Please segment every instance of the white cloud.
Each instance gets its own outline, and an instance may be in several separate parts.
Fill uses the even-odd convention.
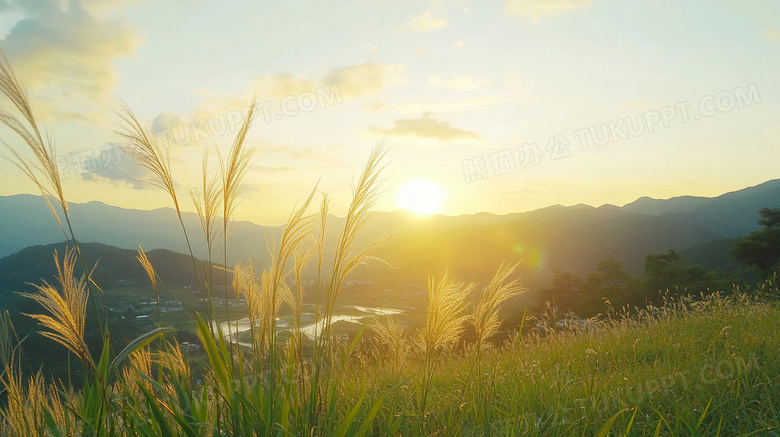
[[[588,7],[592,5],[592,0],[508,0],[505,6],[505,11],[509,14],[529,17],[536,21],[549,16],[569,11]]]
[[[65,2],[47,1],[11,0],[5,7],[23,16],[5,36],[2,44],[18,75],[31,91],[31,98],[38,103],[38,114],[46,121],[81,118],[98,108],[104,112],[108,97],[117,85],[117,75],[112,63],[118,57],[133,55],[140,41],[134,26],[125,20],[107,17],[109,12],[116,12],[116,8],[121,2],[102,2],[98,8],[93,1],[75,1]]]
[[[323,86],[328,87],[333,84],[337,84],[343,97],[358,97],[376,95],[380,93],[386,88],[401,82],[401,73],[406,67],[402,64],[385,65],[383,64],[365,63],[363,64],[332,69],[321,82]]]
[[[445,28],[447,24],[446,18],[432,18],[432,11],[429,10],[418,16],[411,18],[407,25],[408,28],[419,33],[426,33],[435,30],[440,30]]]

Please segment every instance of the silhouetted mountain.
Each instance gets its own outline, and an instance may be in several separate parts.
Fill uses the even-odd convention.
[[[39,284],[44,280],[53,285],[57,285],[57,273],[53,257],[55,249],[61,262],[69,245],[64,242],[41,246],[31,246],[0,260],[0,295],[11,291],[22,292],[31,292],[36,289],[30,283]],[[85,255],[86,264],[91,268],[97,263],[91,278],[102,288],[107,289],[140,285],[149,286],[149,278],[136,257],[138,252],[97,243],[84,243],[79,246]],[[196,286],[193,263],[190,256],[164,249],[158,249],[145,252],[160,279],[168,286]],[[79,262],[74,270],[78,275],[83,271]]]
[[[663,253],[672,248],[684,253],[689,263],[725,267],[732,264],[722,243],[705,244],[714,240],[733,239],[758,229],[758,211],[763,207],[780,208],[780,179],[711,198],[685,196],[664,200],[641,198],[622,207],[607,204],[597,208],[585,205],[565,206],[557,205],[529,212],[500,215],[485,213],[450,217],[439,215],[421,217],[401,211],[375,213],[358,241],[362,245],[389,234],[397,235],[376,253],[395,267],[396,271],[377,263],[358,269],[358,277],[389,284],[414,282],[421,284],[430,273],[439,276],[448,268],[460,280],[482,280],[492,274],[502,260],[522,260],[521,269],[526,286],[532,288],[546,285],[556,268],[584,276],[592,271],[599,260],[613,258],[622,261],[630,272],[640,275],[647,253]],[[147,250],[166,249],[186,253],[187,249],[175,212],[168,208],[147,211],[126,209],[91,202],[70,205],[76,234],[82,241],[103,243],[126,249],[136,249],[139,243]],[[0,198],[0,257],[28,246],[62,241],[63,237],[43,200],[35,196],[20,195]],[[235,222],[229,240],[228,265],[252,259],[257,269],[265,267],[269,259],[266,244],[280,241],[281,227],[260,226],[249,222]],[[183,216],[196,257],[203,258],[207,256],[197,216],[186,212]],[[328,221],[326,254],[331,252],[345,219],[331,216]],[[716,248],[720,259],[706,259],[706,253]],[[214,255],[215,262],[223,260],[221,246]],[[50,261],[50,253],[43,258]]]
[[[84,204],[70,203],[69,207],[75,234],[80,241],[102,243],[126,249],[137,249],[140,244],[145,250],[166,249],[182,253],[189,253],[175,210],[168,208],[148,210],[125,209],[94,201]],[[45,202],[40,196],[18,195],[0,198],[0,257],[9,255],[28,246],[54,243],[65,240],[65,236],[59,228]],[[258,263],[265,263],[268,259],[265,238],[278,239],[281,228],[260,226],[246,221],[232,222],[228,253],[237,255],[228,264],[251,257]],[[197,215],[185,212],[181,215],[190,235],[190,240],[196,257],[206,259],[208,255]],[[221,245],[214,255],[217,262],[222,255]]]
[[[644,196],[624,206],[623,210],[627,212],[638,214],[644,214],[656,216],[666,214],[678,214],[691,211],[704,204],[711,199],[703,197],[687,196],[682,196],[664,200],[655,199]]]

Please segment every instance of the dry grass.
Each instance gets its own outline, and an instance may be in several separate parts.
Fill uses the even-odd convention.
[[[117,113],[122,123],[122,128],[116,133],[126,140],[127,144],[122,149],[139,165],[150,171],[152,176],[147,182],[166,191],[171,198],[190,254],[198,285],[204,304],[209,303],[209,319],[212,315],[211,294],[207,297],[202,284],[200,274],[186,227],[185,227],[171,169],[169,154],[161,146],[149,129],[144,127],[128,105],[123,100]]]
[[[137,256],[136,256],[150,280],[155,294],[155,299],[159,306],[159,295],[158,290],[157,277],[153,267],[146,254],[143,250],[139,244],[139,250]]]
[[[421,374],[420,392],[418,396],[418,405],[419,429],[421,433],[426,430],[427,402],[434,374],[441,354],[447,349],[455,345],[463,332],[465,323],[469,316],[462,314],[466,307],[466,299],[476,284],[468,284],[450,279],[447,271],[437,285],[433,276],[428,278],[428,299],[425,325],[419,330],[416,339],[417,348],[423,353],[423,366]]]
[[[124,100],[120,104],[120,109],[117,114],[123,123],[122,130],[115,132],[127,141],[124,150],[137,164],[147,169],[152,173],[152,177],[147,182],[162,189],[170,195],[176,210],[180,213],[179,203],[171,170],[169,152],[163,150],[156,137],[149,129],[144,127]]]
[[[380,355],[383,352],[390,357],[395,372],[400,372],[407,360],[410,348],[410,344],[407,331],[393,317],[389,317],[383,322],[377,321],[373,328],[378,343]]]
[[[220,164],[220,174],[222,183],[223,229],[225,234],[227,234],[227,225],[229,220],[232,216],[238,204],[238,196],[243,186],[245,176],[249,168],[255,149],[246,147],[246,140],[249,129],[257,114],[257,96],[255,96],[250,103],[246,116],[229,152],[227,160],[223,160],[222,155],[218,153]]]
[[[4,140],[0,141],[10,153],[12,157],[2,156],[23,172],[38,188],[65,238],[71,242],[81,262],[87,289],[91,286],[90,273],[85,260],[81,253],[78,241],[73,230],[68,206],[63,189],[61,176],[57,162],[56,148],[52,136],[41,129],[36,120],[26,91],[17,78],[4,52],[0,48],[0,91],[12,104],[19,116],[0,108],[0,123],[16,133],[35,158],[28,158],[13,148]],[[93,298],[93,308],[101,334],[104,335],[103,326],[100,322],[101,315]],[[65,219],[64,226],[50,199],[52,197],[57,200]]]
[[[217,242],[217,221],[219,210],[221,193],[218,184],[217,177],[209,178],[208,173],[208,149],[204,150],[202,177],[202,186],[200,191],[193,189],[190,190],[191,197],[201,224],[202,230],[207,244],[207,248],[210,259]]]
[[[506,282],[511,274],[515,271],[519,263],[509,265],[502,263],[496,273],[491,280],[482,290],[472,316],[468,317],[475,329],[476,337],[475,345],[478,351],[482,348],[491,337],[497,333],[501,325],[501,321],[499,313],[505,302],[514,296],[525,291],[517,279],[510,282]]]
[[[43,335],[64,345],[92,370],[95,366],[84,339],[84,333],[86,318],[86,310],[89,294],[84,276],[78,279],[74,275],[74,268],[76,255],[74,250],[67,250],[61,263],[56,250],[54,256],[58,281],[62,290],[61,292],[44,280],[42,285],[33,284],[38,289],[38,293],[23,293],[22,295],[32,299],[42,305],[51,315],[41,314],[27,314],[50,331],[42,331]]]
[[[372,150],[367,163],[353,188],[353,198],[346,216],[345,226],[339,237],[335,252],[335,256],[329,285],[327,291],[325,310],[327,336],[322,337],[330,337],[331,318],[336,299],[345,277],[358,266],[370,260],[382,261],[368,254],[389,240],[389,236],[374,242],[360,252],[355,253],[357,236],[367,223],[370,218],[370,214],[380,197],[383,181],[380,177],[385,166],[384,159],[387,153],[382,141]],[[327,210],[328,204],[325,198],[320,219],[324,228],[324,219],[323,215]]]
[[[30,377],[25,385],[19,371],[12,365],[6,365],[3,383],[7,396],[7,406],[2,410],[3,420],[5,427],[6,435],[27,436],[44,435],[45,425],[43,418],[43,407],[48,404],[48,399],[46,387],[40,372]]]
[[[238,197],[244,184],[244,179],[251,163],[254,149],[247,147],[246,140],[249,129],[256,115],[257,107],[257,97],[255,94],[250,103],[249,108],[241,127],[235,138],[226,161],[217,149],[217,153],[220,163],[220,175],[222,183],[222,207],[223,231],[222,235],[223,243],[223,255],[224,265],[227,266],[228,240],[229,231],[228,226],[229,221],[233,215],[238,204]],[[226,291],[228,286],[228,271],[224,270],[224,285]],[[230,305],[224,305],[229,324],[230,322]]]
[[[57,161],[55,145],[51,136],[41,132],[31,107],[27,93],[16,77],[3,51],[0,49],[0,91],[15,107],[21,118],[3,109],[0,109],[0,122],[18,135],[35,157],[34,161],[22,155],[3,140],[0,140],[11,154],[12,158],[4,157],[21,170],[36,186],[40,191],[64,235],[69,238],[73,238],[72,228],[70,237],[66,232],[60,219],[49,199],[49,195],[57,199],[69,224],[69,212],[63,189]]]
[[[419,331],[417,341],[421,349],[427,354],[436,352],[453,345],[463,333],[465,322],[470,318],[463,313],[467,305],[466,300],[471,291],[475,288],[475,284],[468,284],[451,279],[447,271],[437,285],[433,276],[428,278],[428,300],[426,314],[426,321],[424,327]]]

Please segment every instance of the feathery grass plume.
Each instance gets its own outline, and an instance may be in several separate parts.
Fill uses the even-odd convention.
[[[156,302],[159,310],[159,297],[157,281],[157,277],[153,267],[146,254],[139,244],[139,249],[138,253],[136,257],[141,264],[150,280],[153,287]]]
[[[406,360],[409,349],[409,344],[407,331],[400,325],[394,317],[388,317],[385,322],[377,320],[373,327],[377,339],[380,346],[384,347],[384,352],[390,356],[393,368],[397,372],[401,370]]]
[[[525,291],[520,285],[518,280],[506,282],[508,278],[515,270],[520,262],[513,264],[502,263],[491,280],[482,290],[473,314],[469,319],[475,329],[476,335],[476,345],[478,352],[484,345],[499,329],[501,322],[499,318],[499,312],[506,301],[512,297]]]
[[[154,269],[145,252],[140,244],[138,253],[136,257],[139,261],[144,269],[146,273],[149,278],[155,292],[155,297],[158,298],[157,278]]]
[[[207,247],[208,265],[205,274],[207,285],[209,288],[213,286],[213,265],[212,261],[213,251],[217,243],[217,220],[219,211],[221,190],[218,184],[219,179],[216,175],[210,179],[208,176],[208,148],[205,148],[203,157],[202,180],[201,192],[193,188],[190,191],[191,197],[201,224]],[[213,301],[209,303],[213,306]]]
[[[271,250],[271,264],[269,268],[271,275],[272,301],[276,302],[278,298],[287,302],[294,310],[297,304],[287,281],[290,274],[289,268],[291,259],[293,261],[292,270],[301,272],[311,257],[303,254],[310,253],[306,248],[301,254],[297,251],[306,242],[316,227],[314,217],[305,215],[317,190],[316,184],[307,199],[298,207],[291,212],[283,231],[278,250]]]
[[[270,248],[271,262],[268,269],[269,275],[269,282],[272,313],[267,317],[270,323],[269,332],[275,332],[275,321],[279,303],[286,302],[294,309],[296,305],[296,300],[293,296],[290,286],[287,282],[291,272],[288,267],[293,260],[293,273],[298,267],[302,270],[304,266],[299,265],[302,261],[304,264],[310,257],[301,258],[299,254],[296,258],[300,246],[305,243],[315,228],[314,218],[305,214],[318,189],[316,184],[307,199],[298,207],[292,211],[283,230],[278,249]]]
[[[42,305],[52,315],[38,314],[25,314],[36,320],[49,331],[42,332],[43,335],[62,344],[77,356],[87,367],[91,371],[95,366],[91,355],[84,340],[84,332],[86,317],[86,308],[89,297],[89,293],[86,287],[86,279],[83,275],[79,280],[74,276],[75,254],[74,249],[68,249],[61,263],[56,249],[54,255],[58,281],[62,289],[61,293],[54,287],[44,280],[42,285],[33,284],[37,289],[39,293],[22,293],[22,295],[31,299]]]
[[[466,306],[465,300],[475,287],[473,283],[467,284],[463,282],[458,282],[448,277],[450,273],[446,272],[437,285],[433,276],[428,277],[428,300],[426,314],[426,322],[423,328],[418,333],[418,343],[424,352],[431,353],[449,347],[458,340],[464,329],[464,324],[470,317],[462,314]]]
[[[152,185],[161,188],[169,194],[178,213],[180,209],[170,165],[170,158],[167,151],[163,151],[155,136],[146,128],[140,122],[126,102],[120,101],[120,110],[116,112],[123,124],[122,129],[115,132],[129,142],[124,148],[125,152],[139,165],[149,170],[153,177],[146,181]]]
[[[46,426],[43,416],[43,412],[47,407],[48,399],[46,387],[40,371],[29,378],[26,387],[15,365],[9,363],[5,368],[5,374],[2,381],[7,397],[7,405],[1,410],[4,422],[10,432],[8,435],[27,436],[45,435]]]
[[[379,197],[383,181],[380,177],[385,165],[384,160],[386,153],[383,140],[374,147],[360,176],[353,186],[353,197],[348,210],[344,227],[337,241],[331,273],[327,287],[324,287],[325,295],[324,312],[320,309],[322,281],[322,266],[324,254],[324,240],[329,204],[327,196],[323,196],[320,212],[319,240],[316,245],[317,259],[317,290],[316,309],[317,323],[314,334],[315,341],[314,350],[314,370],[311,378],[310,391],[307,397],[304,429],[306,434],[316,433],[315,428],[319,426],[320,416],[327,407],[322,406],[325,401],[322,396],[335,387],[328,387],[330,380],[326,379],[324,385],[322,377],[326,359],[333,363],[335,352],[335,343],[332,339],[332,318],[336,300],[345,277],[358,266],[370,260],[379,258],[369,256],[370,252],[386,242],[391,237],[386,237],[371,244],[366,248],[356,253],[356,242],[358,233],[364,228]]]
[[[246,140],[249,129],[257,114],[257,96],[254,96],[250,103],[249,108],[243,123],[231,147],[227,160],[223,159],[222,155],[218,151],[218,156],[220,163],[220,172],[222,184],[223,232],[227,234],[227,224],[235,211],[237,204],[238,196],[244,184],[244,178],[249,168],[255,149],[246,147]]]
[[[190,376],[189,368],[182,354],[181,348],[177,344],[166,341],[163,346],[151,357],[152,363],[156,366],[158,382],[162,382],[162,386],[170,396],[176,396],[176,391],[174,381],[179,380],[189,380]]]
[[[464,329],[468,316],[462,314],[466,306],[466,299],[476,285],[472,283],[457,282],[449,277],[450,273],[446,272],[437,285],[433,276],[428,277],[428,299],[425,324],[418,332],[416,342],[423,355],[422,382],[418,399],[419,427],[421,432],[425,433],[427,401],[437,363],[442,352],[457,342]]]
[[[224,265],[227,266],[228,240],[228,224],[233,215],[238,204],[238,197],[244,185],[244,178],[250,166],[254,148],[246,148],[246,137],[257,112],[257,94],[251,100],[246,116],[234,140],[226,161],[217,149],[217,154],[220,164],[220,173],[222,185],[222,191],[223,247]],[[224,273],[225,300],[227,299],[228,277],[227,269]],[[230,307],[226,301],[225,310],[229,327],[230,325]]]
[[[303,358],[302,353],[301,322],[303,307],[303,302],[305,291],[303,276],[304,270],[314,255],[316,248],[308,246],[301,252],[294,253],[294,279],[295,289],[294,298],[290,299],[289,305],[293,311],[294,316],[293,320],[294,336],[300,352],[299,358]]]
[[[236,297],[243,296],[247,303],[250,332],[250,337],[252,341],[252,358],[256,367],[259,368],[260,364],[261,356],[264,350],[264,331],[260,321],[264,319],[268,308],[267,307],[263,293],[264,288],[259,284],[255,274],[251,260],[247,268],[239,264],[233,269],[233,277],[232,286]]]
[[[144,127],[126,103],[121,100],[120,109],[116,112],[123,124],[120,130],[115,132],[129,142],[123,149],[138,165],[144,167],[152,173],[152,178],[146,181],[152,185],[160,188],[167,192],[171,198],[186,241],[201,294],[205,304],[206,300],[197,264],[189,238],[187,230],[184,224],[171,170],[169,153],[163,151],[155,136],[148,129]]]
[[[14,106],[21,115],[22,119],[0,108],[0,123],[9,128],[21,138],[33,154],[37,163],[27,158],[15,150],[4,140],[0,140],[6,147],[11,154],[13,158],[4,157],[23,172],[37,187],[43,196],[52,214],[66,238],[73,238],[72,231],[69,237],[49,198],[51,196],[57,199],[67,219],[69,219],[68,205],[65,199],[58,166],[55,145],[52,137],[48,133],[42,134],[32,111],[27,93],[16,77],[4,52],[0,48],[0,90]]]
[[[182,354],[181,348],[176,343],[166,342],[166,347],[158,352],[157,359],[161,368],[166,369],[174,374],[183,375],[188,373],[189,368]]]
[[[501,324],[499,313],[505,302],[512,297],[524,291],[517,280],[506,282],[520,263],[507,264],[502,263],[488,284],[483,287],[478,300],[475,306],[473,314],[468,317],[468,321],[474,326],[476,338],[473,348],[472,360],[468,374],[458,400],[459,406],[467,389],[466,384],[471,381],[473,373],[476,369],[477,377],[477,385],[476,392],[481,395],[485,393],[485,388],[482,367],[483,350],[488,346],[488,341],[498,330]],[[490,403],[486,394],[480,398],[482,413],[486,418],[490,413]]]
[[[316,184],[307,199],[298,207],[291,212],[281,236],[278,249],[274,250],[270,246],[271,260],[270,265],[263,276],[263,286],[268,288],[264,291],[270,299],[267,316],[259,321],[265,324],[264,330],[268,337],[268,377],[266,381],[266,401],[269,406],[272,417],[278,414],[277,408],[281,406],[277,404],[279,392],[288,395],[289,390],[284,390],[278,382],[278,378],[284,377],[285,373],[277,358],[276,320],[281,302],[287,302],[294,309],[297,303],[288,281],[290,274],[295,272],[296,268],[304,269],[301,265],[296,266],[295,263],[305,263],[310,257],[296,257],[300,248],[308,239],[316,227],[314,217],[305,215],[317,190]],[[295,349],[289,349],[288,353],[293,354]],[[290,271],[290,262],[294,263]]]
[[[151,352],[148,347],[145,347],[134,350],[127,358],[128,365],[124,366],[122,370],[123,379],[117,382],[135,396],[140,397],[141,393],[138,387],[142,386],[148,389],[152,388],[150,381],[146,378],[152,378],[152,359]]]
[[[202,176],[202,185],[200,191],[194,188],[190,190],[191,197],[201,224],[207,246],[208,251],[212,252],[216,244],[217,232],[217,220],[219,212],[220,200],[220,189],[218,185],[218,179],[216,175],[210,179],[208,176],[208,149],[204,149]]]
[[[328,215],[330,208],[330,203],[328,194],[323,192],[319,212],[319,226],[317,230],[317,236],[315,240],[316,244],[315,245],[317,261],[317,269],[316,300],[315,311],[316,320],[320,320],[320,298],[323,284],[322,275],[322,266],[324,259],[325,239]]]
[[[80,258],[88,289],[91,283],[89,270],[82,254],[72,226],[68,204],[65,197],[58,165],[54,140],[49,133],[42,134],[31,107],[28,94],[17,78],[4,52],[0,48],[0,91],[13,105],[21,116],[21,119],[5,110],[0,108],[0,124],[5,125],[20,137],[32,153],[36,160],[29,159],[14,149],[4,140],[0,140],[13,157],[2,156],[23,172],[37,187],[66,239],[70,240]],[[96,303],[93,297],[93,310],[98,321],[98,325],[102,337],[104,328],[101,322],[101,316]],[[65,218],[64,226],[49,197],[56,198]]]
[[[324,328],[328,332],[328,336],[319,336],[323,338],[330,338],[332,313],[335,306],[335,302],[345,277],[358,266],[370,260],[381,260],[368,254],[389,240],[391,236],[385,237],[370,244],[367,248],[355,254],[357,237],[358,233],[364,228],[370,218],[370,213],[375,206],[379,198],[383,181],[380,177],[385,166],[384,159],[387,154],[382,141],[377,146],[373,148],[364,169],[353,188],[353,197],[347,213],[344,228],[339,237],[335,251],[334,260],[330,282],[327,291],[325,311],[326,322]]]

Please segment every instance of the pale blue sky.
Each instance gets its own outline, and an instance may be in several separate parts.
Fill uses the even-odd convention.
[[[349,180],[358,173],[368,150],[387,133],[391,160],[382,210],[398,209],[395,194],[407,181],[426,178],[439,184],[446,194],[441,213],[517,212],[555,204],[624,204],[641,196],[716,195],[777,178],[780,149],[780,3],[772,1],[661,1],[646,3],[588,0],[431,1],[255,2],[112,0],[8,0],[0,3],[0,44],[28,88],[43,121],[52,129],[71,176],[65,180],[66,195],[74,202],[98,200],[118,206],[149,209],[169,205],[165,196],[136,182],[145,174],[125,161],[111,161],[105,151],[96,171],[79,175],[77,153],[115,143],[117,98],[124,98],[141,119],[170,130],[211,117],[212,122],[244,107],[255,91],[268,106],[273,121],[256,120],[249,139],[257,151],[238,218],[276,225],[322,175],[322,187],[333,194],[337,214],[349,201]],[[582,150],[572,132],[690,101],[688,123],[679,115],[653,131]],[[233,137],[229,132],[207,141],[184,141],[171,146],[175,174],[183,190],[198,180],[203,147],[229,147]],[[535,142],[543,153],[538,163],[503,174],[494,173],[488,154],[508,148],[520,168],[518,146]],[[330,91],[335,83],[342,101],[289,117],[279,112],[284,97]],[[35,192],[34,187],[4,161],[0,165],[0,195]],[[488,177],[467,184],[462,161],[482,155],[488,165]],[[555,160],[546,146],[549,138],[558,135],[570,141],[569,153]],[[719,113],[697,119],[699,101],[723,98]],[[733,108],[728,105],[741,92],[750,94],[751,104]],[[6,131],[1,134],[11,145],[19,144]]]

